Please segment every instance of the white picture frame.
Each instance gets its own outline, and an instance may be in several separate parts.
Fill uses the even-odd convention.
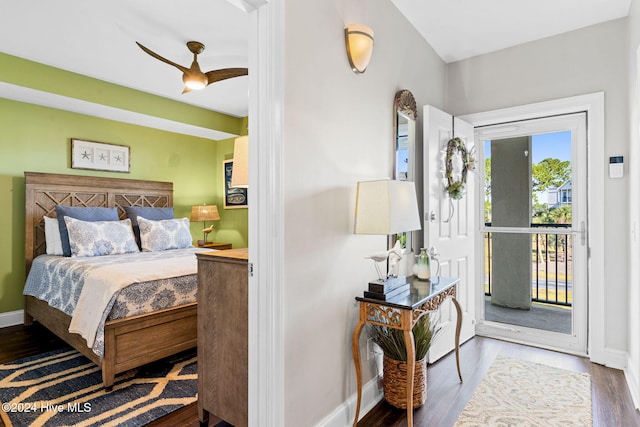
[[[71,138],[71,167],[74,169],[83,169],[130,173],[130,147],[126,146]]]

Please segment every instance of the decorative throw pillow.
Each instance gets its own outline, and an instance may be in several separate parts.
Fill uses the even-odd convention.
[[[139,222],[142,251],[159,251],[173,249],[187,248],[192,246],[192,239],[189,227],[189,219],[185,218],[154,221],[138,216],[138,224]]]
[[[45,230],[46,253],[50,255],[63,255],[62,243],[61,242],[60,231],[57,219],[52,217],[44,216]]]
[[[138,246],[135,242],[130,219],[126,219],[121,221],[91,221],[93,222],[79,220],[69,217],[65,217],[69,237],[71,253],[71,257],[87,257],[109,255],[139,252]]]
[[[174,219],[174,211],[172,207],[166,207],[160,208],[152,207],[126,206],[124,209],[127,215],[127,217],[131,219],[133,230],[138,246],[142,249],[140,238],[140,231],[138,221],[138,215],[149,220],[159,220]]]
[[[63,256],[70,256],[71,253],[67,228],[64,218],[65,216],[85,221],[118,221],[119,219],[117,208],[93,207],[74,207],[58,205],[56,207],[56,213],[58,221],[63,252]]]

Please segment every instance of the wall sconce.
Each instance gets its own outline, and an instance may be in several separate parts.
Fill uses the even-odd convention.
[[[372,29],[365,25],[361,24],[349,24],[345,29],[345,39],[347,54],[351,68],[356,73],[364,73],[368,65],[372,55],[374,39],[374,33]]]
[[[234,146],[233,166],[230,187],[237,188],[248,188],[249,181],[248,172],[248,136],[241,136],[235,139]]]

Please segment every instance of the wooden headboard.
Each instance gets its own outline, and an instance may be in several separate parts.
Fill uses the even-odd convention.
[[[97,207],[117,207],[120,218],[125,218],[126,214],[123,208],[127,206],[167,207],[173,207],[173,183],[165,182],[95,177],[29,172],[25,172],[25,254],[26,270],[28,274],[33,259],[37,256],[46,252],[43,216],[56,217],[55,205]]]

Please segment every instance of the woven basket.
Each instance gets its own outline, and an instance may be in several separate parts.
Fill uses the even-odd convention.
[[[383,361],[383,369],[384,397],[390,404],[398,408],[407,409],[406,398],[407,362],[391,359],[385,355]],[[414,375],[413,400],[413,408],[421,407],[425,403],[427,394],[427,368],[426,357],[421,360],[415,362]]]

